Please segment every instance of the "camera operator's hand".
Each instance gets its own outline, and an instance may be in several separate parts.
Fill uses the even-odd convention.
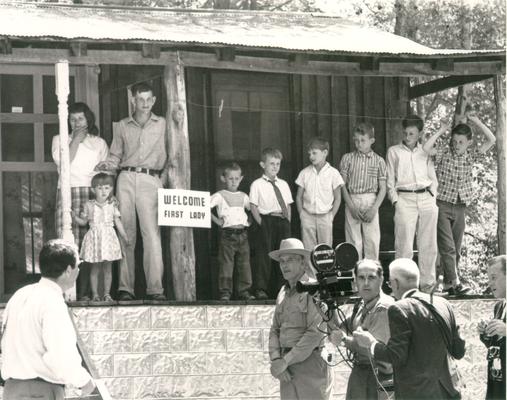
[[[283,371],[281,374],[276,377],[276,379],[281,380],[279,381],[284,382],[286,383],[291,381],[292,377],[288,370]]]
[[[278,358],[280,359],[276,359],[271,362],[270,373],[271,371],[272,376],[278,379],[279,375],[280,375],[285,371],[286,371],[288,366],[286,361],[282,358]]]
[[[328,337],[328,340],[334,345],[338,347],[341,343],[342,340],[344,336],[344,334],[340,329],[336,329],[331,331]]]
[[[488,336],[494,336],[505,337],[506,335],[506,324],[502,321],[498,319],[492,319],[488,324],[485,330],[485,334]]]
[[[369,348],[370,348],[372,344],[376,342],[376,340],[368,331],[364,331],[360,326],[359,328],[353,332],[353,336],[356,341],[356,342],[360,347]]]

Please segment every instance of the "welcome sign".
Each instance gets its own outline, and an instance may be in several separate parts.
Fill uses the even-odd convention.
[[[158,189],[158,224],[164,226],[198,227],[205,228],[211,228],[210,192],[178,189]]]

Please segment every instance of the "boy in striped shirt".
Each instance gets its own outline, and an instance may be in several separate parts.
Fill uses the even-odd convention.
[[[380,233],[378,210],[386,194],[386,163],[380,156],[373,151],[371,147],[375,141],[374,128],[369,122],[358,123],[354,130],[353,139],[356,151],[343,155],[340,165],[340,172],[345,184],[342,188],[342,194],[346,205],[345,212],[345,228],[346,240],[355,246],[360,257],[369,259],[378,260],[379,255]]]

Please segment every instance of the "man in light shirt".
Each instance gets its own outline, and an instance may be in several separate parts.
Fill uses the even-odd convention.
[[[61,240],[51,240],[44,244],[39,256],[39,262],[42,277],[39,282],[19,289],[8,302],[3,317],[2,329],[3,333],[1,342],[2,356],[1,376],[5,381],[3,400],[9,400],[31,398],[36,393],[38,399],[63,400],[65,395],[64,386],[69,385],[82,389],[82,396],[90,395],[95,385],[90,375],[82,366],[82,360],[76,345],[76,333],[62,294],[73,286],[79,273],[78,263],[80,262],[76,247]]]

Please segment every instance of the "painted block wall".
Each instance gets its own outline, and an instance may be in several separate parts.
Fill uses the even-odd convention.
[[[122,400],[133,399],[228,399],[278,399],[278,383],[269,373],[268,336],[274,305],[260,305],[234,304],[230,305],[195,305],[183,306],[161,305],[78,307],[73,308],[78,330],[100,375],[104,380],[114,399]],[[494,300],[465,300],[452,302],[462,331],[467,343],[467,351],[464,359],[459,362],[468,386],[462,398],[472,400],[484,398],[486,377],[486,352],[476,333],[477,322],[492,315]],[[346,364],[342,363],[333,368],[334,380],[333,399],[343,399],[349,372]]]

